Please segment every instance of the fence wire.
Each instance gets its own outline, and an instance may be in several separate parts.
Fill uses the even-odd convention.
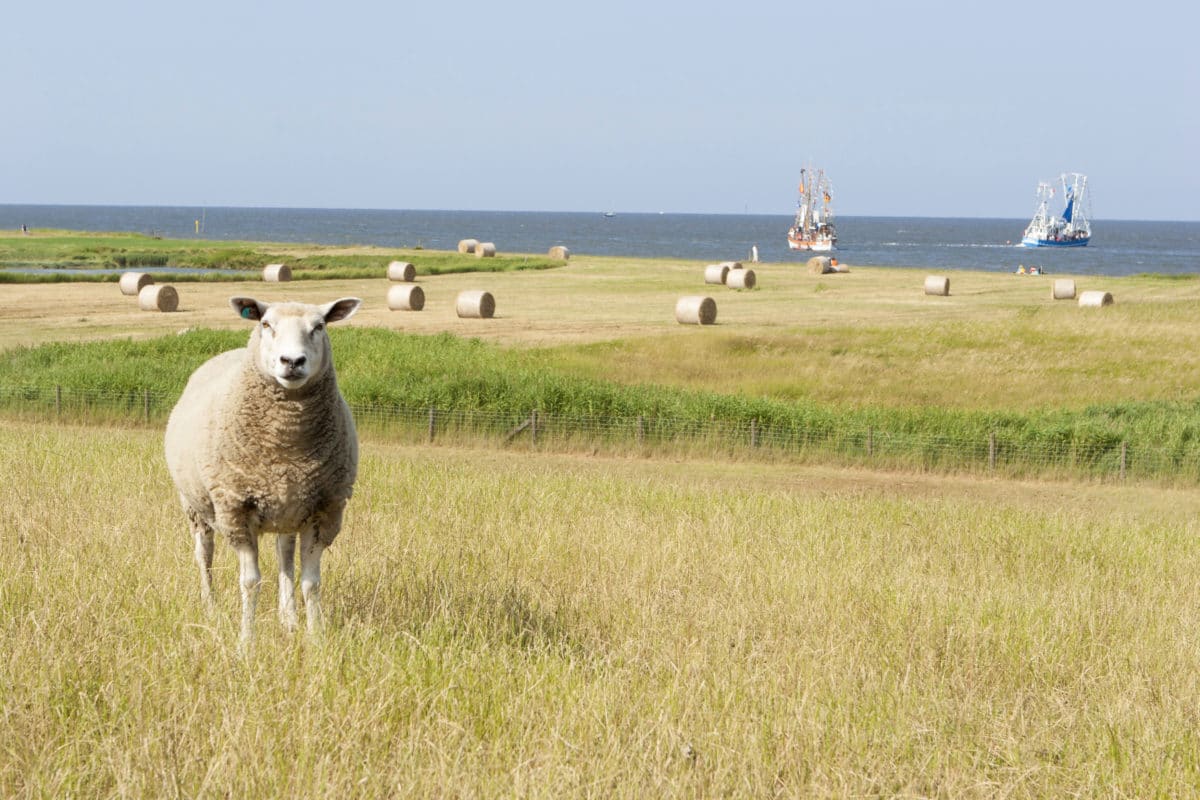
[[[654,417],[613,417],[549,414],[541,411],[509,412],[420,408],[356,403],[351,405],[360,431],[410,442],[490,443],[497,446],[642,452],[683,452],[717,457],[760,458],[933,471],[998,473],[1016,476],[1055,476],[1109,479],[1147,478],[1200,483],[1200,469],[1190,453],[1146,443],[1122,441],[1031,441],[1008,437],[999,432],[973,437],[891,430],[848,422],[843,426],[766,425],[756,421]],[[0,386],[0,410],[8,416],[161,425],[178,395],[144,390],[113,390],[36,386]]]

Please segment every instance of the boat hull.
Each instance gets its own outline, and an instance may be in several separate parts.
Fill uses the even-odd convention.
[[[1023,239],[1021,243],[1024,247],[1049,247],[1054,248],[1081,247],[1085,246],[1089,243],[1090,237],[1081,238],[1069,240],[1051,240],[1028,237]]]
[[[789,249],[800,251],[829,252],[833,250],[835,245],[833,241],[806,240],[789,237],[788,242]]]

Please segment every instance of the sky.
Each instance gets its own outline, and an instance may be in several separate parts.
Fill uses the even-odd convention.
[[[831,179],[838,214],[1018,218],[1033,214],[1037,183],[1068,171],[1088,174],[1094,218],[1200,220],[1200,4],[1186,1],[986,2],[847,0],[840,2],[525,2],[286,1],[41,2],[6,9],[0,32],[0,203],[791,214],[801,167],[821,167]]]

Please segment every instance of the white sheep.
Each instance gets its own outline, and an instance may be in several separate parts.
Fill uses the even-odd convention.
[[[241,642],[250,644],[261,576],[257,562],[260,533],[275,532],[279,566],[279,616],[288,629],[297,628],[294,576],[295,548],[299,538],[301,561],[301,584],[309,633],[319,633],[322,621],[320,605],[320,558],[338,534],[357,472],[358,446],[353,417],[338,389],[326,324],[351,317],[362,303],[358,298],[345,298],[320,306],[297,303],[265,303],[241,296],[229,301],[242,318],[257,321],[247,347],[216,355],[193,373],[168,422],[165,439],[166,459],[195,540],[195,555],[201,574],[201,594],[211,604],[214,530],[224,533],[239,556],[242,603]]]

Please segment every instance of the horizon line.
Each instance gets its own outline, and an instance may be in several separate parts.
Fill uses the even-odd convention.
[[[792,213],[774,212],[650,211],[607,209],[569,210],[506,209],[403,208],[265,205],[186,204],[132,203],[18,203],[0,201],[0,207],[171,209],[191,209],[195,210],[216,209],[240,210],[313,211],[346,211],[399,213],[408,212],[451,213],[608,215],[671,216],[792,217]],[[1021,220],[1027,217],[981,216],[950,216],[919,214],[838,213],[836,217],[845,218],[975,220]],[[1091,217],[1096,221],[1121,222],[1161,222],[1198,223],[1200,219],[1168,219]]]

